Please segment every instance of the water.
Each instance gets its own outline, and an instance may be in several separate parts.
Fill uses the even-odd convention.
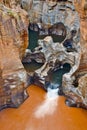
[[[48,74],[49,78],[50,84],[48,84],[47,84],[49,88],[49,85],[50,85],[50,88],[56,88],[60,86],[61,86],[62,82],[62,78],[63,74],[67,73],[67,71],[68,73],[70,69],[70,65],[68,64],[64,64],[64,65],[60,67],[60,68],[55,71],[52,71]],[[38,47],[38,38],[43,38],[46,36],[38,36],[40,35],[36,32],[31,30],[29,30],[29,47],[27,48],[31,49],[32,52],[37,45]],[[34,61],[30,62],[32,63],[24,64],[25,69],[29,72],[33,72],[41,67],[43,64],[40,64]],[[59,41],[57,40],[61,41],[61,36],[60,38],[55,36],[53,36],[53,40],[55,41]]]
[[[43,118],[48,115],[53,115],[56,110],[58,107],[58,100],[59,98],[58,93],[58,89],[59,88],[55,89],[48,88],[47,93],[46,93],[44,102],[41,103],[43,104],[39,104],[41,105],[36,108],[38,109],[36,109],[34,114],[36,118]]]
[[[62,78],[63,74],[64,74],[69,72],[71,67],[70,66],[70,65],[66,63],[67,64],[65,64],[58,69],[59,70],[53,71],[49,74],[49,78],[51,82],[51,85],[53,85],[54,89],[55,88],[59,86],[61,86],[62,82]],[[54,85],[55,85],[55,86],[54,87]],[[53,86],[51,86],[51,87],[52,87]]]
[[[38,69],[44,64],[42,63],[37,63],[37,62],[33,60],[31,63],[24,63],[24,66],[27,72],[33,72]]]
[[[50,101],[52,105],[50,105],[50,102],[47,110],[49,109],[48,114],[46,110],[43,110],[41,115],[39,110],[44,107],[40,107],[45,104],[43,103],[46,103],[46,99],[43,98],[47,96],[46,95],[45,91],[39,87],[33,85],[27,89],[28,92],[30,96],[29,97],[18,109],[9,108],[11,109],[6,109],[0,112],[0,130],[86,130],[87,128],[87,110],[84,110],[76,108],[70,108],[66,106],[64,102],[65,100],[65,98],[59,96],[59,97],[52,100],[52,102]],[[52,109],[52,113],[51,111]],[[80,118],[81,116],[81,120]],[[19,123],[20,122],[22,123]]]
[[[29,29],[29,44],[28,48],[32,51],[34,50],[34,48],[38,46],[38,42],[39,34],[38,33],[34,31]]]
[[[51,36],[53,38],[53,42],[57,42],[61,43],[65,38],[65,37],[52,34],[48,36]],[[47,36],[49,35],[42,35],[38,37],[41,39],[43,39]]]
[[[49,35],[39,35],[39,33],[29,29],[29,45],[28,47],[31,51],[35,50],[33,49],[38,46],[38,39],[43,39],[47,36]],[[59,42],[59,43],[63,41],[65,37],[64,36],[60,36],[52,34],[49,36],[52,36],[54,42]]]

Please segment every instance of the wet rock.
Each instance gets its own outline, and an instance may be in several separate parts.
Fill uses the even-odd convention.
[[[39,1],[33,1],[31,0],[31,1],[27,3],[26,9],[28,12],[31,25],[36,24],[30,29],[34,30],[39,31],[39,34],[42,35],[48,36],[53,34],[52,33],[58,34],[57,35],[57,36],[61,34],[62,36],[63,34],[64,38],[60,43],[64,46],[61,49],[61,45],[57,47],[54,43],[50,37],[43,40],[43,39],[39,41],[39,45],[38,49],[34,50],[40,51],[40,53],[44,53],[44,56],[46,60],[42,68],[41,68],[35,72],[38,78],[39,76],[40,78],[40,82],[42,82],[42,84],[45,84],[44,80],[47,78],[47,75],[50,70],[50,69],[54,69],[55,63],[57,59],[59,63],[58,64],[67,62],[71,65],[71,69],[69,73],[63,75],[62,85],[63,93],[71,99],[72,101],[69,100],[70,103],[67,104],[70,104],[71,102],[71,106],[83,107],[87,108],[87,106],[86,99],[87,101],[86,93],[87,95],[86,88],[86,84],[87,64],[87,37],[87,28],[86,30],[87,22],[87,2],[86,0],[78,1],[74,1],[72,2],[71,0],[63,1],[59,0],[58,2],[56,1],[52,1],[46,0],[48,1],[43,1],[37,0]],[[54,25],[59,25],[56,23],[62,23],[62,25],[67,29],[63,30],[64,28],[59,29],[58,26],[55,27]],[[42,47],[41,51],[39,48]],[[28,6],[29,8],[31,10],[28,10]],[[56,48],[60,48],[59,50],[57,49]],[[80,28],[80,32],[79,32],[79,30]],[[81,31],[81,37],[80,34]],[[55,51],[54,50],[55,47]]]
[[[63,43],[59,44],[61,43],[54,43],[52,37],[48,36],[49,37],[46,37],[42,40],[38,40],[38,47],[36,47],[34,52],[30,53],[28,51],[28,53],[25,57],[24,59],[26,59],[29,54],[29,57],[28,58],[32,61],[33,59],[37,60],[35,61],[38,62],[36,54],[38,54],[40,60],[40,57],[42,60],[42,57],[39,56],[43,55],[45,60],[44,61],[42,67],[41,67],[38,69],[33,73],[34,77],[34,84],[42,86],[46,91],[49,86],[54,89],[56,88],[60,88],[59,87],[57,83],[55,87],[54,83],[53,85],[49,79],[49,74],[52,70],[56,70],[62,66],[60,65],[66,64],[64,63],[69,63],[72,69],[70,70],[72,71],[74,67],[78,57],[79,57],[79,54],[77,50],[77,52],[75,51],[71,52],[67,52],[66,48],[64,47]],[[60,91],[63,93],[61,89]],[[75,48],[78,49],[78,48],[79,47]],[[78,69],[78,66],[77,67]]]
[[[77,105],[74,101],[69,99],[70,100],[67,100],[65,101],[67,106],[72,107],[77,107]]]
[[[41,57],[36,58],[38,56],[33,55],[33,58],[32,55],[33,54],[43,54],[45,61],[44,59],[44,64],[42,67],[35,71],[34,76],[35,85],[36,84],[41,85],[46,91],[49,85],[53,88],[49,80],[48,73],[53,70],[57,70],[57,69],[60,65],[61,64],[69,63],[71,67],[69,73],[63,75],[62,86],[61,92],[65,94],[63,95],[69,95],[71,90],[74,90],[74,85],[75,76],[77,75],[74,75],[77,71],[79,67],[81,58],[81,54],[80,37],[80,31],[79,33],[80,25],[79,18],[78,14],[75,9],[72,1],[68,0],[69,1],[43,1],[37,0],[39,1],[34,1],[29,4],[29,1],[27,4],[31,5],[31,7],[28,13],[29,15],[30,23],[31,21],[30,29],[38,32],[39,34],[39,36],[44,36],[42,39],[38,40],[38,46],[33,53],[29,54],[29,57],[25,56],[24,60],[26,57],[28,62],[28,59],[32,61],[31,59],[36,59],[34,60],[38,61],[38,58],[40,59]],[[62,37],[62,39],[59,43],[59,41],[54,42],[53,37],[52,35],[56,35],[58,38]],[[24,7],[23,7],[23,8],[27,9]],[[32,57],[32,58],[28,58],[30,57]],[[27,10],[28,12],[28,7]],[[25,1],[27,0],[23,0]]]
[[[44,54],[45,59],[43,67],[36,71],[35,73],[36,77],[40,77],[38,79],[41,83],[45,85],[46,82],[43,81],[46,80],[49,71],[55,68],[56,71],[56,69],[55,65],[56,59],[58,64],[66,62],[70,63],[71,67],[71,69],[69,73],[63,75],[62,85],[63,93],[70,99],[68,99],[70,106],[84,107],[87,108],[87,104],[86,99],[87,101],[86,93],[87,95],[86,88],[86,83],[87,63],[87,52],[86,50],[87,46],[86,41],[87,43],[87,32],[86,28],[87,24],[87,4],[86,0],[72,2],[71,0],[65,1],[48,1],[50,0],[44,1],[33,1],[31,0],[30,3],[28,1],[30,11],[26,10],[29,12],[29,16],[31,24],[32,27],[33,23],[36,24],[31,29],[39,32],[40,35],[45,35],[45,36],[54,34],[63,35],[65,39],[61,41],[63,45],[64,49],[63,50],[61,49],[56,52],[56,48],[55,45],[51,39],[51,38],[46,39],[41,41],[39,41],[40,45],[35,51],[39,51]],[[56,26],[57,27],[53,26],[59,24],[56,24],[61,22],[66,28],[67,29],[63,30],[65,28],[60,29]],[[79,27],[81,31],[81,36],[80,38]],[[55,53],[54,53],[53,49],[54,48],[55,48]],[[77,13],[77,12],[79,13],[79,18]],[[47,43],[44,45],[45,41]],[[49,84],[49,78],[47,81],[48,81]],[[39,50],[39,48],[43,49]],[[55,54],[55,58],[53,57]],[[60,48],[62,47],[57,46]],[[59,53],[60,51],[61,50],[61,53]],[[79,20],[80,21],[80,25],[79,22]],[[69,55],[67,55],[68,52]],[[66,53],[67,56],[65,56]],[[74,7],[75,4],[75,9]],[[70,60],[73,59],[72,61]],[[79,19],[80,16],[80,20]]]
[[[57,60],[57,64],[58,64],[62,63],[60,64],[69,63],[72,67],[72,69],[75,65],[75,61],[74,61],[76,56],[78,55],[78,56],[80,55],[76,52],[71,52],[69,53],[67,52],[65,47],[61,44],[57,43],[53,43],[52,39],[51,37],[47,37],[43,40],[39,40],[39,44],[42,48],[41,52],[43,52],[46,60],[43,66],[38,70],[36,70],[37,75],[41,77],[39,78],[42,78],[42,80],[47,77],[49,71],[54,69],[56,66],[55,64]]]

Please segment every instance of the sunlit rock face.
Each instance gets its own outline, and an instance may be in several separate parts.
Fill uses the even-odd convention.
[[[0,3],[4,4],[7,8],[8,7],[12,8],[19,5],[17,4],[20,4],[20,0],[0,0]]]
[[[9,6],[10,5],[12,1],[8,0],[10,1],[1,1],[0,6],[0,110],[7,107],[17,107],[26,99],[28,95],[26,94],[27,80],[27,74],[21,62],[21,60],[27,47],[28,43],[28,32],[27,30],[28,26],[27,13],[20,8],[20,6],[14,3],[14,8]],[[4,5],[8,5],[8,7],[6,6]],[[16,2],[15,0],[14,2]]]

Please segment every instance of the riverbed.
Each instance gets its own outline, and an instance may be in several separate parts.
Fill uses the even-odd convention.
[[[86,130],[87,126],[87,111],[83,109],[77,108],[71,108],[65,105],[65,102],[64,104],[65,99],[64,97],[60,97],[52,99],[52,103],[54,99],[54,107],[51,105],[52,108],[50,108],[51,111],[48,114],[45,112],[44,116],[42,116],[44,112],[44,111],[48,111],[44,109],[43,113],[38,116],[35,114],[44,107],[40,107],[43,106],[45,102],[46,104],[46,100],[45,98],[47,93],[42,89],[40,87],[34,86],[33,85],[28,88],[28,92],[30,96],[18,109],[6,109],[0,112],[0,130]],[[51,103],[51,100],[50,102],[49,106]],[[48,108],[49,111],[49,107]],[[54,108],[55,107],[55,110]]]

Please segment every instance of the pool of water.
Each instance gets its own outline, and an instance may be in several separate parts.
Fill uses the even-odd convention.
[[[70,69],[70,65],[68,64],[64,64],[63,66],[59,66],[61,67],[55,71],[51,71],[48,75],[50,83],[50,85],[52,85],[56,87],[57,85],[57,87],[60,86],[61,86],[62,82],[62,78],[63,74],[67,73],[67,71],[68,73]],[[38,39],[41,38],[41,39],[45,37],[46,36],[38,36],[40,35],[36,32],[31,30],[29,30],[29,47],[27,48],[31,49],[32,52],[37,45],[38,47]],[[41,67],[43,64],[40,64],[34,61],[30,62],[32,63],[24,64],[24,66],[28,73],[29,71],[30,73],[33,72]],[[59,40],[61,43],[61,37],[59,38],[55,36],[53,36],[53,40],[57,42]],[[48,83],[47,85],[49,85]]]
[[[27,72],[33,72],[38,69],[44,64],[42,63],[37,63],[37,62],[33,60],[31,63],[24,63],[24,66]]]
[[[50,85],[55,85],[54,87],[58,87],[59,86],[60,87],[62,83],[62,78],[63,74],[68,73],[69,72],[71,67],[70,66],[70,65],[66,63],[66,65],[65,63],[62,67],[61,65],[60,68],[55,71],[50,72],[49,75]],[[51,86],[51,87],[52,87],[53,86]]]
[[[32,52],[34,49],[34,48],[38,46],[38,39],[43,39],[47,36],[49,35],[39,35],[39,33],[29,29],[29,43],[28,50],[29,48]],[[53,39],[54,42],[59,42],[59,43],[63,41],[64,39],[64,37],[62,36],[60,36],[52,34],[53,35],[50,35]]]
[[[48,36],[51,36],[53,38],[53,42],[57,42],[61,43],[64,39],[65,37],[52,34]],[[43,39],[47,36],[49,35],[41,35],[40,34],[39,39]]]
[[[34,49],[34,48],[38,46],[39,33],[38,35],[38,33],[34,31],[29,29],[29,43],[28,50],[29,48],[32,52]]]

